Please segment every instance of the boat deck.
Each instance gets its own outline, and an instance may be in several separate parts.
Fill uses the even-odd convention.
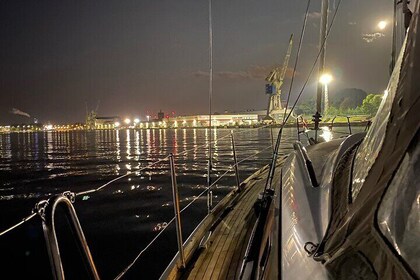
[[[263,191],[268,173],[268,168],[266,168],[248,180],[239,196],[234,204],[229,206],[231,210],[226,214],[222,215],[213,230],[213,234],[210,237],[207,243],[207,248],[200,249],[189,264],[180,279],[237,279],[239,275],[243,259],[248,243],[249,238],[256,220],[256,216],[253,210],[254,203],[257,198],[259,193]],[[280,172],[277,171],[272,183],[275,184],[279,182]],[[282,159],[278,163],[280,166],[284,160]]]

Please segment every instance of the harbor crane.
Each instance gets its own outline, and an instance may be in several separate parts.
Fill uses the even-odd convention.
[[[288,67],[288,65],[292,49],[293,41],[293,34],[291,34],[289,41],[289,45],[284,59],[283,66],[274,68],[265,79],[268,83],[266,86],[266,92],[269,96],[267,111],[266,117],[264,119],[267,121],[273,121],[275,122],[280,120],[280,116],[282,112],[283,108],[282,108],[280,96],[281,96],[281,90]]]
[[[88,130],[92,130],[95,129],[96,125],[97,112],[99,107],[99,99],[98,101],[95,109],[90,111],[89,113],[88,108],[87,102],[86,105],[86,127]]]

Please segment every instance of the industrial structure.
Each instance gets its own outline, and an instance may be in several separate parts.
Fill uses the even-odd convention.
[[[266,86],[266,92],[269,96],[266,116],[264,120],[266,121],[278,123],[280,120],[283,113],[284,115],[284,110],[281,104],[281,90],[288,67],[288,63],[290,58],[293,42],[293,33],[290,37],[289,44],[282,67],[277,67],[272,70],[266,78],[265,81],[269,82]]]
[[[86,129],[91,130],[95,129],[96,127],[95,123],[96,123],[98,107],[99,107],[99,100],[95,109],[90,111],[89,113],[88,108],[87,102],[86,105]]]
[[[176,128],[199,127],[209,127],[209,115],[192,115],[188,116],[168,117],[161,120],[155,120],[139,122],[136,127],[143,128]],[[212,127],[224,127],[247,126],[251,126],[256,125],[260,122],[260,118],[258,114],[220,114],[216,115],[211,115],[211,123]]]
[[[121,122],[121,121],[120,117],[116,116],[111,116],[109,117],[96,117],[95,120],[94,125],[95,129],[108,129],[118,127]]]

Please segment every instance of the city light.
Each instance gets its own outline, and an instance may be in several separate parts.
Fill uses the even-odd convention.
[[[48,125],[44,125],[44,129],[48,130],[52,130],[53,129],[53,125],[49,124]]]
[[[323,73],[325,74],[322,74],[319,80],[319,82],[325,85],[328,85],[333,79],[332,75],[327,73]]]
[[[383,20],[381,21],[379,21],[378,25],[377,25],[380,30],[383,30],[387,27],[388,23],[387,21]]]
[[[135,124],[137,124],[141,121],[140,120],[139,118],[135,118],[134,121]]]
[[[120,123],[119,122],[115,122],[114,125],[115,127],[119,127],[120,125]]]
[[[146,117],[148,122],[150,119],[150,115],[147,115]]]
[[[126,125],[127,123],[127,125],[131,123],[131,120],[128,118],[127,117],[124,121]]]

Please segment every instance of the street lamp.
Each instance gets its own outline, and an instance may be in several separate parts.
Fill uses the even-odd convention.
[[[150,116],[148,114],[146,117],[148,122],[149,122],[150,118]]]
[[[328,90],[328,85],[333,79],[332,75],[328,73],[325,73],[321,75],[319,81],[323,86],[324,84],[324,114],[328,109],[329,105]]]
[[[139,118],[135,118],[134,121],[135,124],[138,124],[140,122]]]
[[[132,121],[128,118],[127,118],[124,120],[125,124],[129,125],[131,122]]]

